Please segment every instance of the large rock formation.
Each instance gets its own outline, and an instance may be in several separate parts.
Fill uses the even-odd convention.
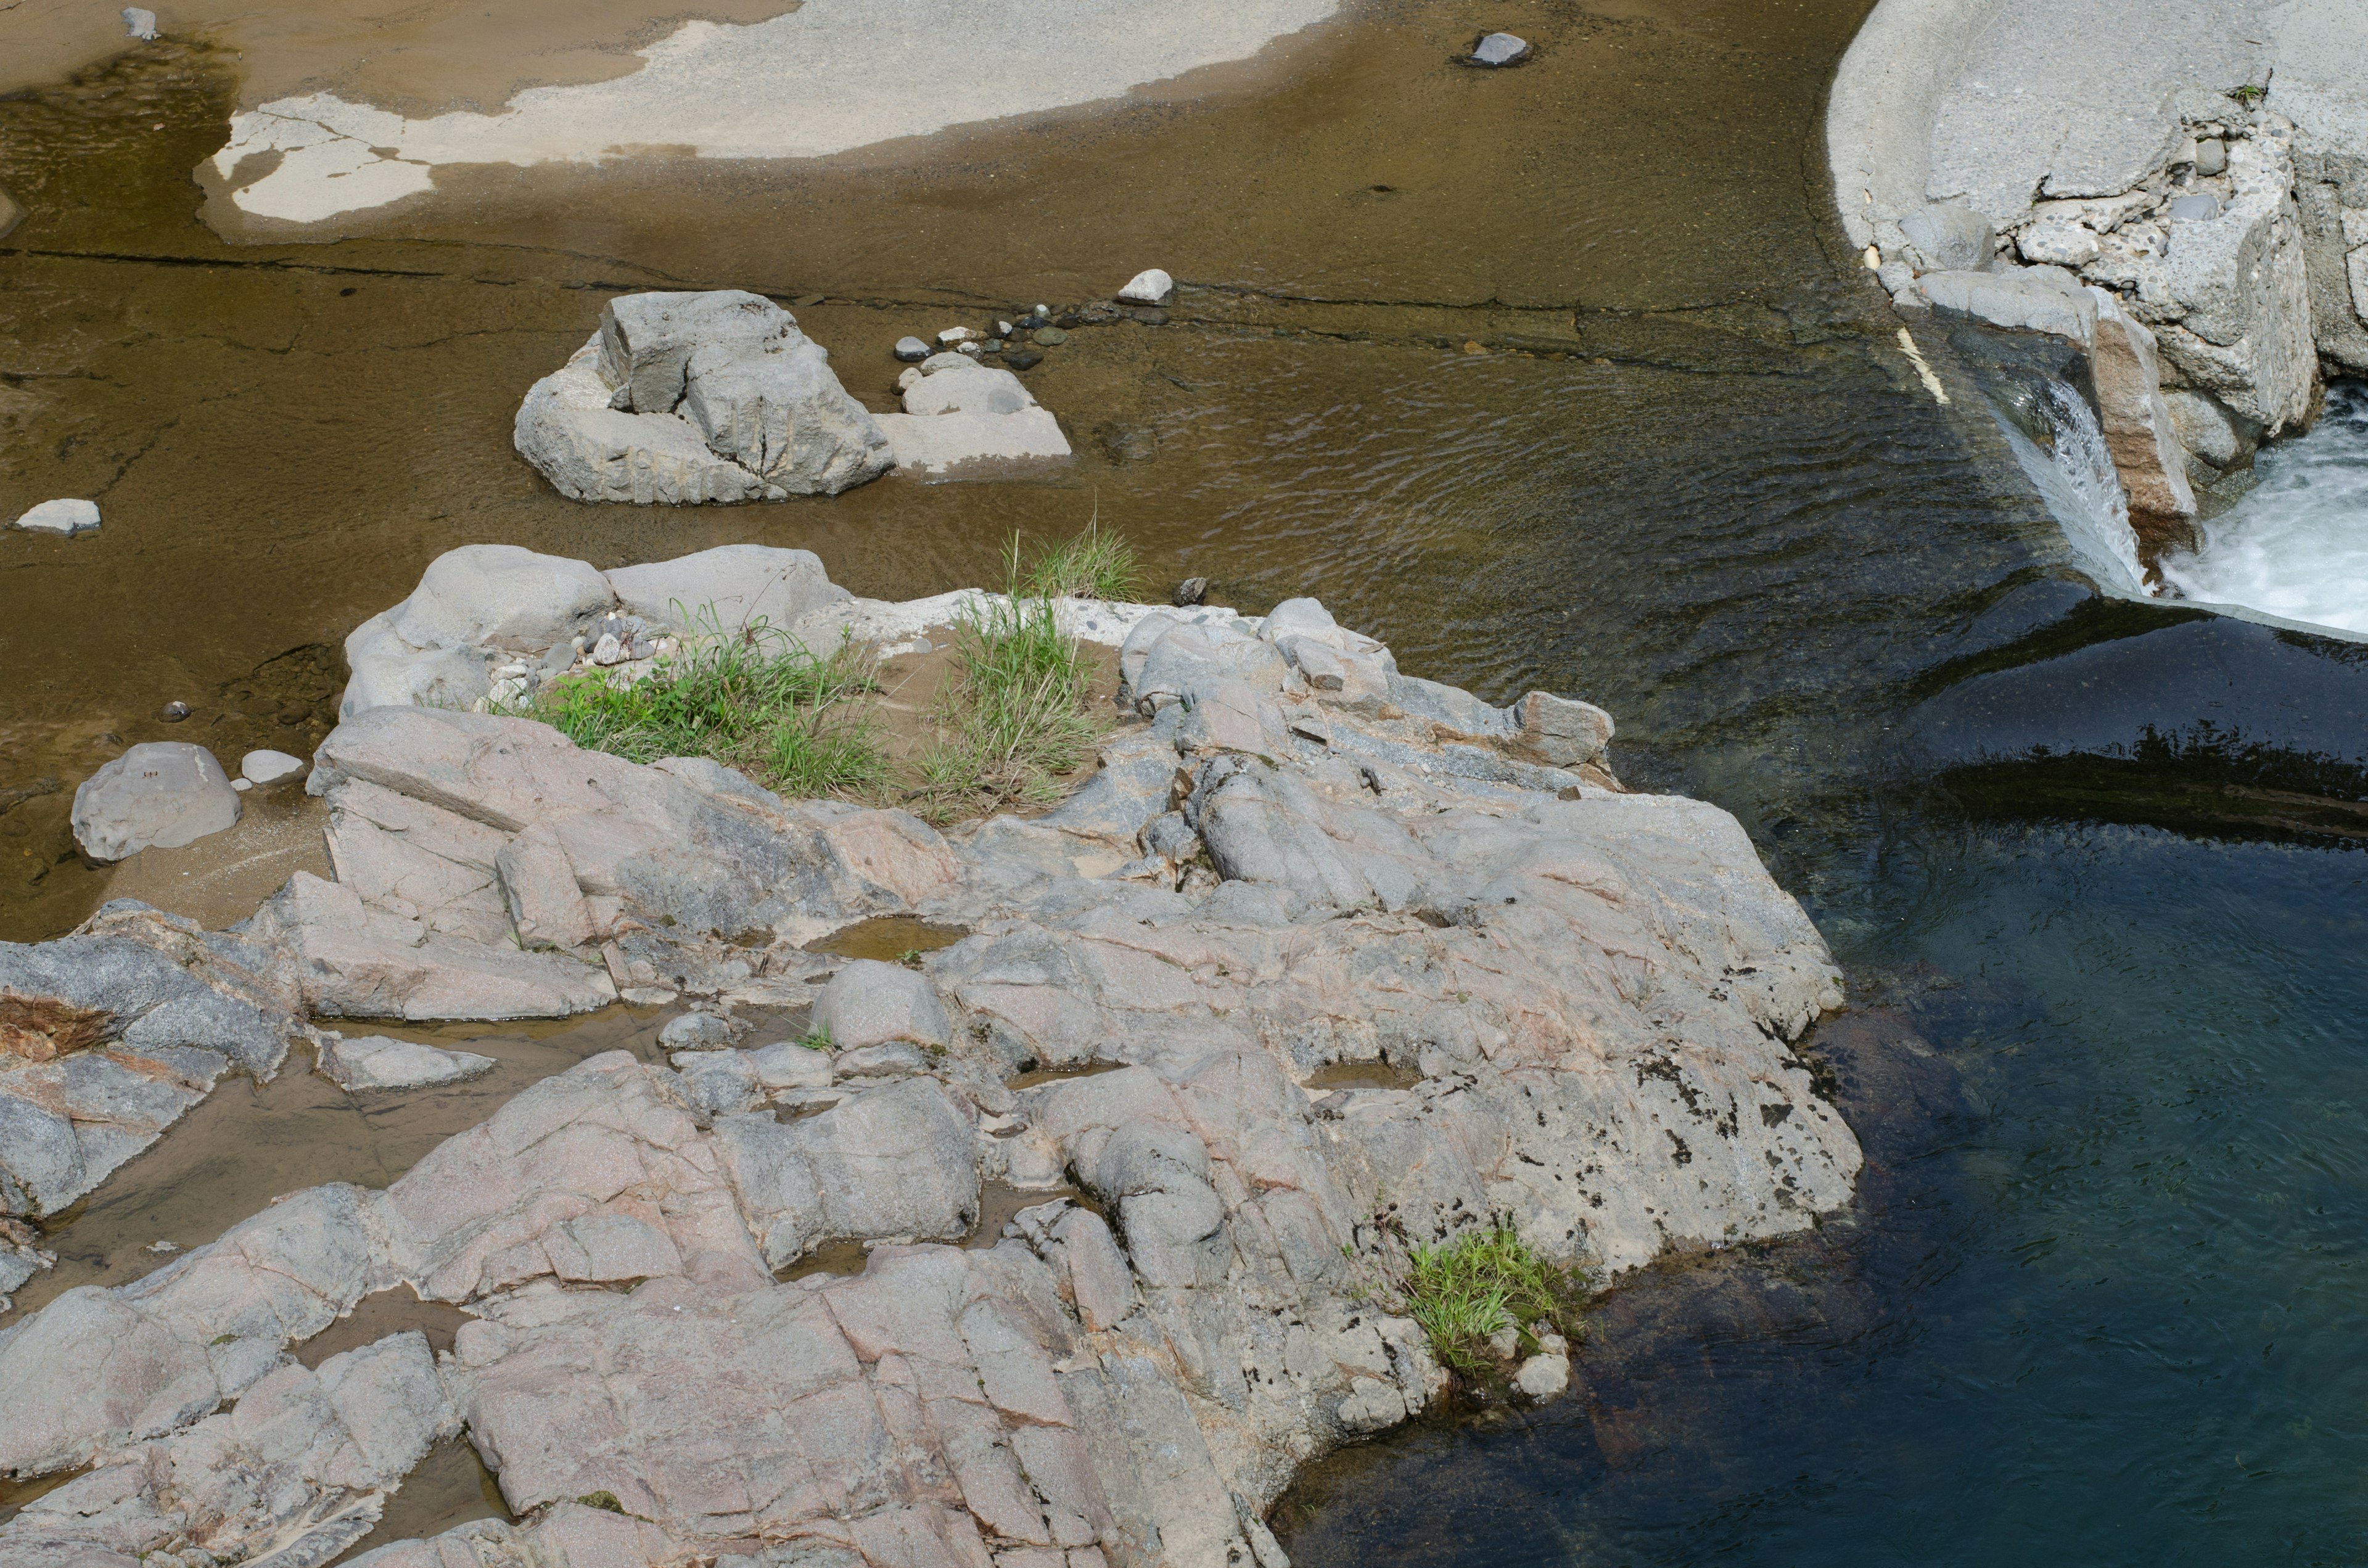
[[[804,336],[788,312],[757,295],[739,290],[620,295],[604,305],[599,330],[564,367],[530,388],[515,420],[516,449],[564,494],[578,500],[670,504],[784,499],[792,494],[835,494],[884,473],[894,461],[886,435],[828,369],[826,350]]]
[[[2108,292],[2147,343],[2115,326],[2098,370],[2119,384],[2119,407],[2100,406],[2142,536],[2159,545],[2187,538],[2180,491],[2248,460],[2258,441],[2301,429],[2315,415],[2323,376],[2368,372],[2368,11],[2351,1],[2095,0],[2074,27],[2046,0],[1881,0],[1843,63],[1832,96],[1827,135],[1844,224],[1904,309],[1940,308],[2011,328],[2059,332],[2095,352],[2097,340],[2045,304],[2051,285],[2032,275],[2059,267]],[[2151,410],[2157,394],[2189,402],[2186,417],[2171,422]],[[1997,251],[1959,242],[1984,224],[1998,233]],[[2187,430],[2203,432],[2173,463],[2169,448]],[[2158,360],[2158,385],[2140,386],[2146,360]]]
[[[97,1467],[0,1528],[0,1563],[324,1560],[358,1538],[420,1449],[459,1420],[520,1517],[384,1549],[373,1568],[567,1562],[1230,1568],[1281,1561],[1261,1511],[1311,1457],[1429,1406],[1445,1382],[1418,1327],[1388,1308],[1391,1248],[1508,1223],[1543,1255],[1610,1276],[1679,1247],[1785,1234],[1849,1201],[1860,1151],[1789,1045],[1841,994],[1827,949],[1725,812],[1621,789],[1605,766],[1611,720],[1588,704],[1536,692],[1508,709],[1400,672],[1387,649],[1297,599],[1268,615],[1076,604],[1063,614],[1118,642],[1128,712],[1091,778],[1054,812],[937,833],[904,812],[780,800],[711,762],[622,763],[524,720],[389,704],[350,717],[320,750],[309,787],[329,801],[335,883],[300,877],[245,928],[239,950],[316,1011],[559,1011],[614,994],[696,1000],[669,1069],[610,1052],[531,1088],[379,1193],[339,1185],[300,1193],[132,1286],[69,1291],[0,1339],[0,1472]],[[473,1316],[431,1371],[405,1335],[303,1371],[286,1354],[372,1293],[400,1287]],[[912,968],[807,952],[817,932],[887,913],[968,929]],[[735,1009],[807,1007],[836,1050],[726,1048]],[[839,601],[801,622],[897,636],[947,610]]]

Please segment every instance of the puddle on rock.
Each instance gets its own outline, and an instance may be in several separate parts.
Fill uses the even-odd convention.
[[[210,1241],[284,1194],[336,1180],[383,1188],[443,1140],[481,1122],[517,1093],[591,1056],[621,1047],[646,1061],[662,1062],[656,1034],[667,1015],[619,1006],[575,1019],[416,1027],[329,1019],[349,1035],[383,1033],[495,1057],[500,1065],[480,1078],[449,1085],[351,1096],[313,1070],[310,1054],[299,1049],[269,1085],[233,1076],[87,1199],[43,1222],[40,1245],[58,1253],[58,1263],[17,1291],[14,1322],[73,1287],[122,1285]],[[158,1241],[176,1244],[171,1254],[146,1250]]]
[[[380,1548],[400,1541],[428,1538],[475,1519],[495,1518],[515,1522],[495,1478],[464,1434],[437,1442],[388,1499],[381,1517],[370,1532],[330,1562],[351,1562]]]
[[[782,1269],[776,1271],[775,1279],[784,1283],[796,1281],[814,1275],[852,1276],[863,1273],[868,1262],[869,1244],[860,1240],[840,1240],[827,1243]]]
[[[459,1326],[476,1320],[476,1316],[447,1302],[418,1299],[405,1286],[365,1297],[350,1312],[291,1350],[297,1360],[314,1369],[332,1356],[372,1344],[387,1336],[415,1329],[422,1332],[433,1355],[450,1350]]]
[[[971,934],[966,926],[937,925],[916,916],[891,915],[867,919],[841,928],[808,943],[803,950],[845,958],[895,962],[909,955],[951,948]]]
[[[0,1475],[0,1525],[5,1525],[25,1506],[44,1495],[88,1473],[91,1467],[86,1464],[70,1470],[41,1476],[20,1480]]]
[[[967,1249],[989,1249],[1002,1241],[1004,1229],[1022,1210],[1065,1199],[1076,1205],[1100,1213],[1104,1210],[1079,1188],[1068,1185],[1044,1189],[1020,1189],[1000,1181],[989,1181],[983,1184],[979,1221],[961,1244]]]
[[[1020,1090],[1065,1080],[1089,1077],[1123,1069],[1128,1063],[1098,1061],[1080,1064],[1030,1070],[1006,1080],[1006,1088]]]
[[[1317,1069],[1305,1079],[1304,1087],[1311,1096],[1343,1089],[1409,1090],[1423,1082],[1420,1073],[1411,1068],[1381,1061],[1356,1062],[1335,1062]]]

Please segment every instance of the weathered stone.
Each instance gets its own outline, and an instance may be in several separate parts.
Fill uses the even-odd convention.
[[[2097,302],[2096,335],[2089,358],[2103,435],[2127,494],[2131,522],[2141,540],[2156,548],[2191,544],[2197,505],[2186,476],[2184,460],[2171,411],[2161,392],[2154,335],[2126,312],[2110,291],[2091,289]]]
[[[1611,715],[1594,705],[1542,692],[1531,692],[1515,704],[1513,710],[1519,720],[1520,743],[1554,767],[1575,767],[1600,760],[1615,730]]]
[[[301,758],[286,753],[266,749],[247,752],[242,759],[240,772],[245,780],[256,785],[268,785],[297,777],[305,771],[308,765]]]
[[[413,1088],[461,1081],[491,1072],[499,1063],[491,1057],[381,1036],[347,1038],[329,1035],[319,1047],[318,1070],[344,1088],[354,1091]]]
[[[514,433],[517,449],[563,493],[577,499],[688,504],[781,498],[793,494],[837,494],[884,472],[891,458],[881,428],[828,369],[826,351],[803,336],[790,315],[759,296],[737,290],[620,295],[604,307],[600,330],[562,369],[534,385],[520,406]]]
[[[2222,471],[2232,467],[2251,454],[2257,442],[2249,430],[2240,426],[2228,411],[2207,394],[2181,389],[2163,393],[2177,435],[2185,449]]]
[[[1566,1355],[1541,1353],[1523,1359],[1514,1378],[1515,1386],[1532,1401],[1543,1403],[1558,1397],[1567,1390],[1570,1375],[1570,1364]]]
[[[239,797],[210,750],[189,743],[146,743],[133,746],[106,765],[76,789],[72,813],[74,836],[85,854],[100,862],[118,861],[148,847],[178,847],[236,824],[242,812]]]
[[[1917,279],[1917,286],[1936,311],[1982,321],[2007,329],[2049,333],[2086,346],[2094,337],[2095,302],[2072,275],[2054,267],[2035,267],[2001,273],[1980,271],[1941,271],[1926,273]]]
[[[767,1264],[780,1267],[828,1240],[946,1240],[960,1238],[977,1219],[979,1178],[967,1125],[936,1081],[917,1077],[858,1093],[823,1112],[783,1125],[761,1116],[723,1117],[715,1123],[718,1142],[734,1190],[758,1232]]]
[[[100,525],[100,513],[95,503],[80,499],[53,499],[38,504],[19,516],[13,526],[18,529],[71,537],[97,530]]]
[[[1499,68],[1519,64],[1527,60],[1532,51],[1529,43],[1516,35],[1505,32],[1491,32],[1476,41],[1468,62],[1480,67]]]
[[[1117,299],[1124,302],[1155,306],[1167,303],[1174,293],[1174,279],[1163,269],[1154,267],[1139,272],[1118,291]]]
[[[902,362],[920,362],[929,358],[932,352],[931,347],[924,340],[916,336],[907,335],[899,339],[894,347],[894,357]]]
[[[1901,219],[1900,226],[1914,252],[1919,271],[1970,271],[1987,268],[1995,252],[1995,232],[1988,219],[1959,203],[1932,203]]]
[[[782,633],[803,615],[849,596],[830,583],[820,560],[810,551],[744,544],[724,546],[666,562],[612,569],[606,576],[622,608],[650,622],[684,631],[738,636],[754,623]]]
[[[895,964],[860,960],[848,962],[823,991],[812,1012],[814,1029],[827,1037],[836,1050],[847,1051],[896,1040],[942,1048],[951,1042],[951,1027],[941,1003],[925,975]]]

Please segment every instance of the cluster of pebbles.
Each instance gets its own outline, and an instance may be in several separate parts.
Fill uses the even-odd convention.
[[[1043,349],[1061,347],[1072,329],[1128,319],[1163,325],[1167,319],[1164,307],[1174,300],[1175,281],[1164,269],[1151,268],[1138,274],[1119,291],[1115,301],[1096,301],[1057,311],[1044,303],[1015,308],[1009,315],[996,318],[989,326],[957,324],[937,332],[934,342],[916,335],[904,336],[893,349],[898,360],[917,364],[939,353],[953,352],[973,358],[998,357],[1007,368],[1024,371],[1042,362]]]
[[[680,640],[670,631],[630,613],[611,613],[567,640],[552,643],[538,661],[516,660],[495,668],[488,694],[472,706],[476,711],[491,711],[529,700],[543,687],[564,677],[599,675],[614,685],[631,685],[651,675],[660,660],[679,651]]]

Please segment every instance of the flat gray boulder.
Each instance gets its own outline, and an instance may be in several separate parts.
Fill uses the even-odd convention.
[[[462,1081],[491,1072],[498,1063],[495,1058],[382,1036],[347,1038],[330,1036],[318,1048],[318,1071],[349,1092],[423,1087]]]
[[[465,709],[487,694],[491,670],[504,654],[536,654],[580,631],[614,606],[609,580],[585,562],[530,551],[509,544],[461,546],[432,561],[410,597],[367,621],[346,639],[345,653],[352,674],[340,704],[341,719],[379,705],[402,704]]]
[[[666,561],[611,570],[607,580],[625,609],[645,620],[689,632],[712,631],[734,635],[758,620],[772,630],[784,631],[806,613],[851,597],[830,581],[820,559],[811,551],[738,543]]]
[[[791,494],[835,494],[884,473],[893,461],[886,435],[829,370],[827,351],[803,335],[789,313],[757,295],[740,290],[620,295],[604,307],[599,331],[561,369],[534,385],[521,405],[513,432],[517,449],[564,494],[579,500],[675,505],[783,499]]]
[[[234,825],[241,813],[241,800],[220,765],[208,750],[193,744],[159,742],[138,744],[106,765],[76,790],[71,819],[77,844],[94,861],[117,862],[147,847],[178,847]]]
[[[899,471],[926,479],[988,477],[1066,462],[1073,453],[1054,415],[1041,406],[1015,374],[1006,369],[979,366],[957,356],[939,355],[902,378],[904,414],[881,416],[880,424],[892,444]]]

